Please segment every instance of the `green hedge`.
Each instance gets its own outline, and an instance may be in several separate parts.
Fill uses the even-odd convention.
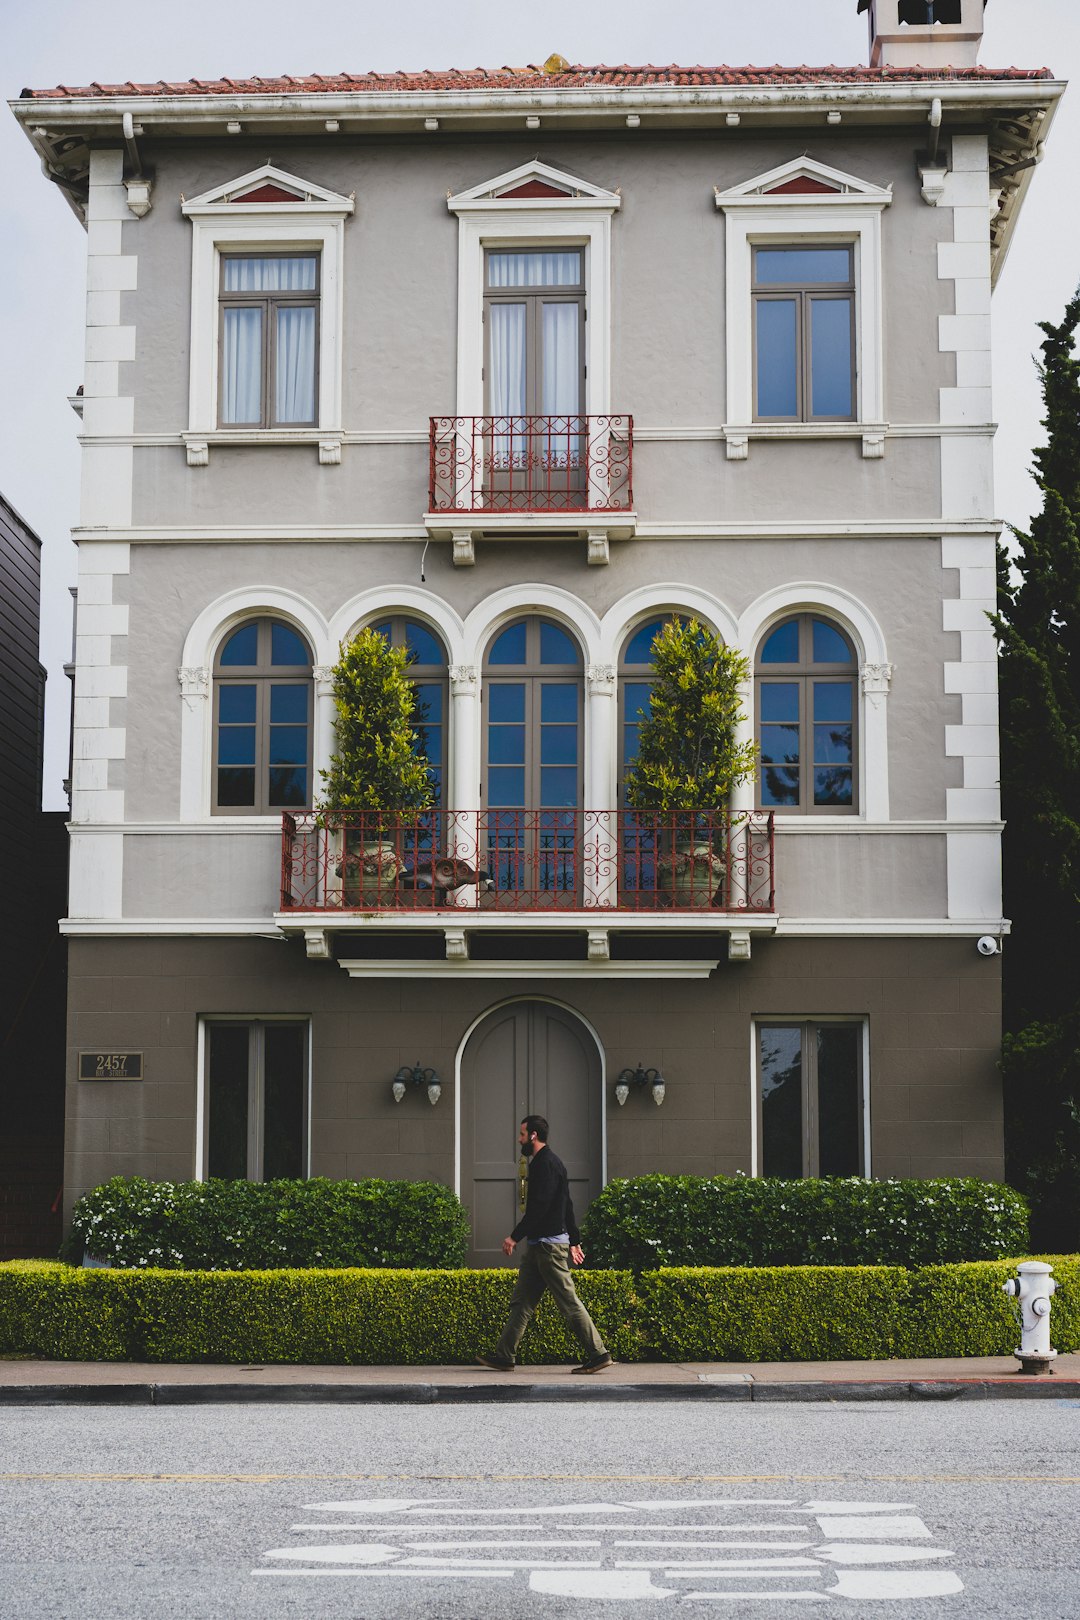
[[[990,1259],[1023,1253],[1028,1245],[1028,1205],[1012,1188],[972,1178],[872,1181],[859,1178],[800,1179],[650,1175],[610,1181],[592,1203],[583,1223],[583,1239],[592,1265],[646,1271],[661,1267],[855,1265],[893,1265],[909,1267]]]
[[[464,1365],[493,1346],[506,1319],[514,1271],[301,1270],[226,1272],[84,1269],[51,1262],[16,1261],[0,1265],[0,1353],[58,1360],[386,1365]],[[876,1359],[894,1357],[1010,1355],[1019,1341],[1014,1306],[1000,1288],[1017,1263],[1010,1260],[908,1270],[902,1267],[675,1268],[649,1272],[597,1271],[578,1274],[579,1292],[617,1360],[753,1361]],[[1052,1315],[1052,1342],[1059,1351],[1080,1350],[1080,1256],[1049,1256],[1059,1284]],[[568,1362],[578,1355],[550,1300],[545,1298],[523,1344],[523,1362]]]
[[[110,1265],[228,1271],[290,1267],[328,1269],[340,1267],[453,1269],[463,1266],[471,1235],[467,1211],[452,1190],[439,1183],[376,1180],[343,1181],[320,1179],[259,1182],[215,1180],[174,1183],[115,1177],[77,1201],[72,1214],[72,1237],[63,1257],[78,1261],[84,1252]]]

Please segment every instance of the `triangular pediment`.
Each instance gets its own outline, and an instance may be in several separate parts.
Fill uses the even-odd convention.
[[[193,199],[184,199],[184,213],[205,209],[238,211],[250,208],[259,210],[300,208],[352,212],[354,200],[267,163],[224,184],[213,188]]]
[[[537,160],[533,160],[447,198],[450,211],[495,207],[600,207],[617,210],[621,201],[618,194]]]
[[[716,190],[716,205],[721,208],[761,202],[807,204],[837,202],[864,202],[882,206],[892,201],[891,187],[885,190],[851,174],[833,168],[802,155],[725,191]]]

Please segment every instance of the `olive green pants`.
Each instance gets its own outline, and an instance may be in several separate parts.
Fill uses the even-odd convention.
[[[571,1332],[582,1346],[588,1359],[606,1354],[606,1348],[590,1316],[577,1295],[569,1265],[569,1244],[527,1244],[512,1298],[508,1321],[493,1353],[496,1359],[513,1363],[524,1332],[546,1289],[550,1291],[557,1307]]]

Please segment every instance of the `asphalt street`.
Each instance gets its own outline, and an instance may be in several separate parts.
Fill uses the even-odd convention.
[[[655,1615],[656,1611],[767,1616],[806,1608],[848,1616],[897,1614],[908,1620],[1076,1620],[1080,1607],[1080,1400],[938,1404],[496,1406],[475,1408],[347,1407],[18,1408],[0,1412],[0,1615],[5,1620],[127,1620],[131,1617],[201,1617],[464,1620]]]

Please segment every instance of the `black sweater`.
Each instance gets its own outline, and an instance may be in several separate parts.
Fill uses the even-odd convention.
[[[523,1238],[542,1239],[568,1233],[572,1245],[578,1245],[580,1237],[569,1191],[566,1167],[548,1146],[534,1153],[529,1166],[525,1213],[511,1234],[516,1242]]]

